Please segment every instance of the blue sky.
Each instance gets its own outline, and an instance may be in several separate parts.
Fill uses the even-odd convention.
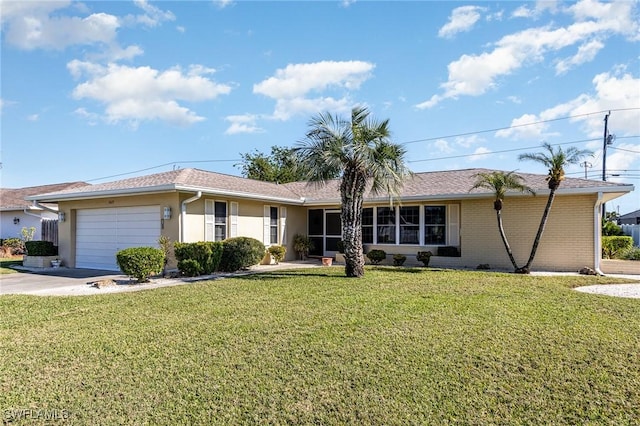
[[[190,166],[239,176],[239,154],[257,150],[269,153],[271,145],[292,146],[303,138],[309,119],[320,111],[346,115],[354,105],[366,105],[377,119],[389,119],[394,141],[407,145],[409,165],[414,172],[478,167],[545,173],[543,166],[516,160],[519,153],[540,151],[541,142],[594,150],[587,169],[589,178],[601,179],[604,116],[610,110],[609,131],[617,137],[607,151],[607,180],[636,184],[636,191],[607,205],[624,213],[640,208],[640,3],[636,1],[520,2],[446,1],[440,2],[316,1],[279,2],[217,1],[157,1],[46,2],[2,0],[1,90],[0,95],[2,187],[19,187],[71,181],[100,182]],[[584,167],[568,168],[569,176],[584,177]]]

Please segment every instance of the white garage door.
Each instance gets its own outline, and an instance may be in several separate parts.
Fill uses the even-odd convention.
[[[124,248],[145,246],[158,247],[157,241],[160,235],[160,206],[137,206],[129,207],[78,210],[76,214],[76,268],[82,268],[112,270],[117,271],[116,253]]]

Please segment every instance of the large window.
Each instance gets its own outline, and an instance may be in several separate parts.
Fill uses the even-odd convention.
[[[395,208],[391,207],[377,207],[377,244],[395,244],[396,240],[395,235],[396,222],[395,217]]]
[[[424,245],[442,245],[446,244],[446,206],[424,206]]]
[[[374,233],[373,231],[374,227],[373,214],[373,208],[364,208],[362,211],[362,242],[366,244],[373,244],[373,237]]]
[[[399,207],[400,230],[400,236],[399,240],[400,244],[419,244],[419,238],[420,210],[418,206]]]

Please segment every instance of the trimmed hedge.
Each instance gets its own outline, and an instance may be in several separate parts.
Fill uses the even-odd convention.
[[[373,249],[366,254],[367,258],[371,261],[372,264],[376,265],[380,263],[382,261],[386,259],[386,254],[385,250]]]
[[[54,246],[52,242],[48,241],[34,240],[36,241],[28,241],[24,243],[26,250],[28,256],[55,256],[58,254],[58,250],[56,246]]]
[[[234,272],[260,263],[264,256],[266,251],[263,243],[256,239],[248,237],[235,237],[223,241],[223,251],[220,266],[220,270],[227,272]]]
[[[630,236],[602,236],[602,256],[607,259],[614,258],[619,254],[631,249],[633,246],[633,238]]]
[[[116,257],[117,263],[123,273],[131,277],[136,278],[138,282],[147,282],[150,275],[161,273],[164,265],[165,254],[160,248],[146,247],[132,247],[117,252]]]
[[[174,242],[174,252],[178,265],[178,269],[185,275],[190,276],[207,275],[219,270],[223,249],[223,242],[204,242],[186,243]]]

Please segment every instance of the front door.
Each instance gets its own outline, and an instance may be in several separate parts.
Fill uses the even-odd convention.
[[[325,239],[324,256],[334,256],[338,251],[338,243],[342,240],[341,223],[341,215],[340,211],[331,211],[327,210],[325,213]]]

